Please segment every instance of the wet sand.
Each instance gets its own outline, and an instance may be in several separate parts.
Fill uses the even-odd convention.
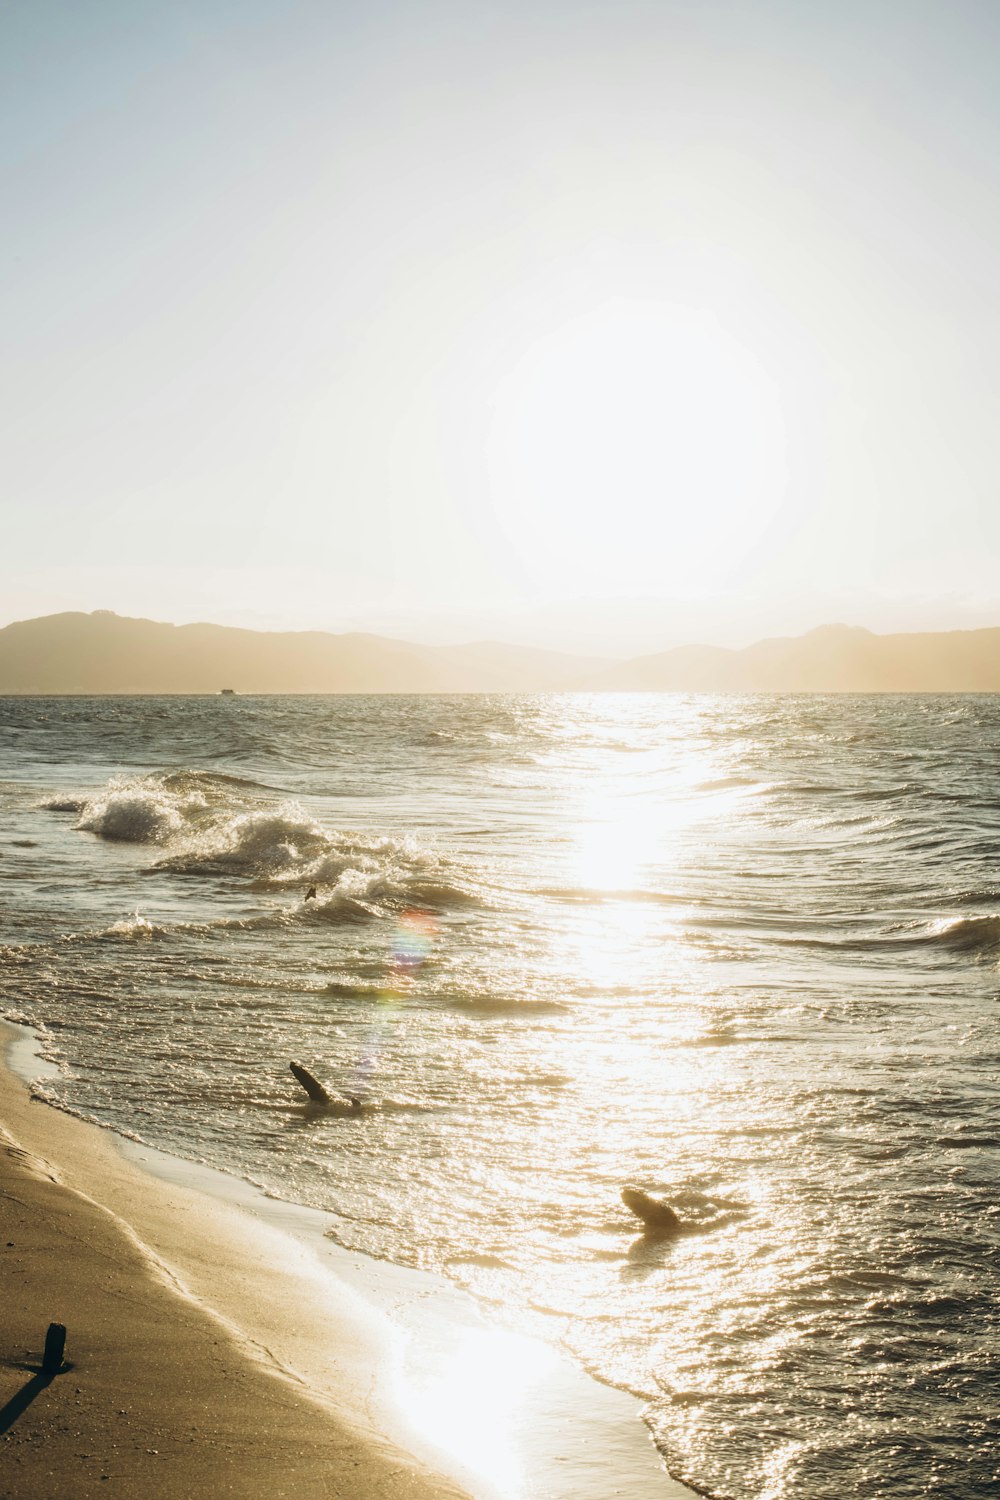
[[[321,1238],[322,1215],[262,1199],[245,1184],[136,1146],[32,1099],[25,1085],[5,1066],[0,1069],[0,1251],[5,1313],[0,1330],[0,1498],[102,1495],[336,1497],[340,1500],[519,1497],[523,1500],[680,1500],[692,1493],[666,1477],[629,1397],[597,1385],[546,1345],[486,1325],[463,1296],[419,1274],[353,1256]],[[67,1325],[66,1370],[46,1384],[37,1377],[48,1323]],[[2,1043],[24,1036],[3,1026]]]

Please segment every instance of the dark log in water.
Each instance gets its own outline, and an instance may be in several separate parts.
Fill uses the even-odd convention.
[[[641,1189],[627,1186],[621,1190],[622,1201],[642,1222],[648,1231],[664,1234],[675,1234],[681,1231],[682,1223],[675,1211],[667,1204],[650,1196]]]
[[[295,1061],[289,1063],[290,1069],[297,1080],[306,1091],[310,1099],[319,1104],[330,1105],[332,1101],[327,1091],[309,1071]]]

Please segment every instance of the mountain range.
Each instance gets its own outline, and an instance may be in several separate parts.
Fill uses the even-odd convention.
[[[362,633],[264,632],[207,624],[174,625],[99,611],[54,614],[11,624],[0,630],[0,694],[116,694],[281,693],[437,693],[583,690],[604,691],[760,692],[1000,692],[1000,628],[880,636],[857,626],[824,625],[801,636],[763,640],[743,649],[692,645],[618,662],[493,642],[454,646],[425,646]]]

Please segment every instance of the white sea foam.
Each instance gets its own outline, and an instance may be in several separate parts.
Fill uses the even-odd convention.
[[[167,936],[167,929],[136,913],[133,917],[119,919],[98,936],[134,941],[149,941]]]
[[[327,834],[294,804],[287,803],[277,808],[233,812],[227,809],[217,809],[212,817],[198,826],[178,829],[170,843],[175,847],[168,864],[173,868],[186,873],[224,870],[262,877],[272,877],[295,869],[300,879],[309,859],[327,843]]]
[[[454,881],[445,861],[408,838],[380,837],[326,828],[295,800],[267,798],[266,790],[244,779],[193,772],[170,772],[135,778],[113,778],[102,790],[81,804],[77,828],[110,840],[155,846],[162,852],[153,869],[179,875],[227,875],[244,877],[257,889],[316,887],[317,899],[306,911],[333,920],[361,919],[405,903],[437,907],[476,903],[478,894]]]
[[[78,827],[106,838],[125,842],[164,844],[187,826],[191,810],[205,808],[204,798],[181,798],[169,791],[153,778],[139,780],[114,779],[101,793],[85,802],[80,812]]]

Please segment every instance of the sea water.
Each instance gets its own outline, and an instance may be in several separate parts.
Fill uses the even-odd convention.
[[[517,1328],[561,1343],[602,1380],[638,1394],[671,1473],[709,1494],[739,1500],[995,1496],[999,1477],[1000,1049],[1000,698],[607,695],[546,696],[0,699],[1,1011],[35,1028],[58,1071],[37,1086],[53,1102],[147,1144],[234,1172],[279,1198],[323,1209],[344,1246],[450,1276]],[[645,1237],[619,1198],[627,1182],[666,1199],[685,1223],[678,1238]],[[313,1111],[287,1069],[295,1058],[361,1112]]]

